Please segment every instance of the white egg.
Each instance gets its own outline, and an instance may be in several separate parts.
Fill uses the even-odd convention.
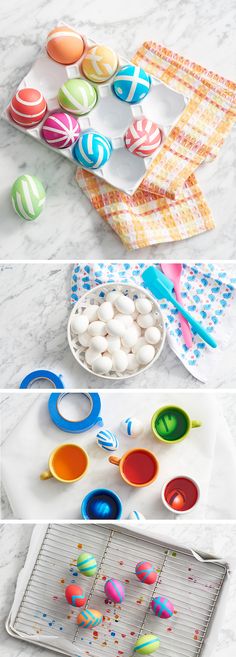
[[[106,325],[109,335],[116,336],[120,337],[123,336],[126,330],[124,325],[120,320],[114,319],[112,319],[108,321]]]
[[[125,328],[129,328],[132,326],[133,322],[133,316],[131,315],[127,315],[119,313],[117,313],[114,317],[114,319],[118,319],[119,320],[124,324]]]
[[[114,310],[113,306],[110,301],[106,301],[102,303],[98,309],[97,313],[100,320],[105,322],[113,318],[114,314]]]
[[[115,351],[112,356],[113,364],[113,369],[117,372],[124,372],[127,368],[128,358],[126,353],[121,349],[116,351]]]
[[[91,337],[88,332],[87,330],[86,332],[80,335],[79,334],[78,340],[81,345],[85,347],[89,347],[90,345]]]
[[[97,336],[92,337],[90,343],[91,348],[100,353],[102,353],[106,351],[108,345],[107,344],[107,339],[104,337],[100,335],[95,335]]]
[[[138,367],[138,363],[136,358],[134,354],[133,353],[129,353],[127,356],[127,370],[129,371],[133,371],[137,369]]]
[[[91,336],[105,336],[107,331],[106,329],[106,325],[104,322],[97,320],[90,323],[88,327],[88,331]]]
[[[143,346],[147,344],[145,339],[143,335],[142,337],[138,338],[138,339],[135,345],[133,346],[132,351],[133,351],[135,355],[137,351]]]
[[[135,305],[136,309],[140,315],[141,314],[144,315],[150,313],[152,310],[152,304],[150,300],[146,298],[140,298],[136,300]]]
[[[88,363],[91,367],[93,363],[99,356],[99,352],[96,351],[90,347],[86,350],[85,355],[85,359],[87,363]]]
[[[155,323],[155,319],[152,313],[147,313],[149,314],[143,314],[138,315],[137,320],[138,325],[142,328],[145,329],[150,327],[154,325]]]
[[[136,323],[138,322],[134,321],[132,327],[133,328],[134,328],[137,334],[138,339],[141,336],[142,332],[141,327]]]
[[[161,334],[160,329],[154,326],[150,326],[152,327],[147,328],[144,335],[147,342],[153,345],[159,343],[161,339]]]
[[[112,359],[109,357],[100,355],[93,361],[92,366],[93,371],[97,374],[108,374],[110,371],[112,367]]]
[[[141,348],[135,354],[138,361],[141,365],[146,365],[152,361],[155,355],[155,350],[153,346],[149,344],[145,344],[147,345],[141,346]]]
[[[85,308],[84,313],[88,318],[89,322],[95,321],[97,318],[98,305],[96,304],[90,304]]]
[[[135,306],[133,300],[131,299],[127,296],[123,294],[120,294],[115,300],[114,304],[118,311],[118,312],[129,315],[133,313],[135,310]]]
[[[88,317],[84,315],[80,314],[80,315],[77,314],[72,317],[71,324],[71,328],[73,332],[77,334],[81,334],[85,332],[87,330],[89,323]]]
[[[113,291],[108,292],[106,296],[106,301],[108,301],[112,303],[112,305],[118,296],[119,296],[120,292],[116,290],[111,290]]]
[[[107,349],[110,354],[111,354],[115,351],[119,350],[121,345],[120,338],[117,336],[112,335],[108,335],[106,338],[107,344]]]
[[[136,343],[139,337],[138,333],[135,327],[136,326],[129,328],[128,328],[125,333],[121,340],[123,346],[129,348],[133,347]]]

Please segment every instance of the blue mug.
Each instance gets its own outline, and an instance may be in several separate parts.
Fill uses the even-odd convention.
[[[113,520],[120,519],[122,515],[122,503],[118,495],[114,491],[104,488],[99,489],[95,489],[89,492],[85,497],[82,502],[81,508],[81,512],[83,519],[96,520]]]

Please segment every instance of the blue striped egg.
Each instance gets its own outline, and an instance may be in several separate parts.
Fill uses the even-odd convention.
[[[129,519],[140,520],[145,519],[145,516],[140,512],[136,510],[133,510],[128,514],[127,519]]]
[[[106,137],[95,131],[87,130],[82,133],[79,138],[75,145],[73,150],[73,154],[76,160],[84,167],[90,169],[96,169],[100,168],[106,164],[109,159],[111,155],[112,150],[112,146],[110,140]]]
[[[97,444],[102,448],[107,451],[115,451],[119,446],[119,442],[117,437],[114,433],[107,429],[101,429],[98,433],[96,437],[97,439]]]
[[[101,624],[103,617],[100,611],[93,609],[85,609],[87,610],[83,610],[78,616],[77,619],[77,623],[79,627],[84,627],[88,628],[95,627]]]
[[[130,64],[123,67],[119,70],[115,76],[113,83],[113,90],[117,97],[121,100],[125,101],[129,103],[138,103],[146,96],[150,89],[151,85],[151,79],[144,69]]]
[[[139,418],[131,417],[129,417],[121,421],[120,428],[122,432],[125,436],[126,436],[135,438],[142,433],[143,429],[143,424]]]

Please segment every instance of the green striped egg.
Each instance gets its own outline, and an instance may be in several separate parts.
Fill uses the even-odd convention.
[[[85,80],[81,79],[70,79],[63,84],[59,91],[58,96],[58,101],[61,107],[66,110],[73,114],[77,115],[81,115],[86,114],[93,108],[96,103],[97,99],[97,94],[96,90],[93,85],[89,82]]]
[[[152,634],[148,634],[141,636],[136,642],[134,648],[134,652],[137,652],[145,655],[150,654],[154,652],[158,649],[160,645],[160,641],[158,637]]]
[[[88,553],[81,553],[77,561],[77,566],[80,573],[88,577],[94,576],[97,570],[97,563],[95,558],[92,554]]]
[[[43,186],[41,182],[37,177],[26,174],[16,179],[11,190],[11,197],[14,210],[21,218],[31,221],[37,218],[41,213],[43,209],[46,197],[46,194]]]

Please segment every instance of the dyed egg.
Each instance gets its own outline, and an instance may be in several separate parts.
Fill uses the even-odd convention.
[[[113,83],[113,88],[114,92],[119,99],[125,101],[129,103],[138,103],[146,96],[150,89],[151,83],[151,79],[144,69],[134,65],[130,64],[124,66],[119,70],[115,76]]]
[[[123,584],[118,580],[112,578],[108,580],[107,580],[104,587],[105,594],[109,600],[113,601],[115,603],[120,603],[124,600],[125,596],[125,590]]]
[[[78,334],[82,334],[87,330],[89,323],[88,319],[86,315],[81,315],[78,314],[74,315],[71,321],[71,328],[74,333]]]
[[[144,335],[145,335],[145,339],[147,342],[148,343],[153,345],[159,343],[161,339],[161,334],[160,330],[156,327],[154,326],[150,326],[152,327],[147,328]]]
[[[76,142],[79,137],[80,131],[80,127],[77,120],[72,116],[66,113],[54,113],[47,117],[42,127],[42,135],[44,139],[51,147],[60,149],[69,148]]]
[[[97,439],[97,444],[102,448],[107,451],[115,451],[119,446],[119,442],[117,437],[114,433],[109,430],[105,429],[101,429],[98,433],[96,437]]]
[[[150,654],[156,651],[160,646],[160,641],[158,637],[152,634],[145,634],[147,635],[142,635],[136,642],[134,648],[134,652],[137,652],[141,654]]]
[[[45,190],[41,182],[37,177],[26,174],[16,179],[11,190],[11,198],[13,207],[16,213],[23,219],[31,221],[37,218],[41,213],[43,209],[46,198]]]
[[[93,362],[92,364],[92,368],[94,373],[100,375],[105,375],[109,373],[112,368],[112,362],[111,358],[103,355],[99,355]]]
[[[128,514],[127,519],[138,520],[146,519],[145,518],[145,516],[140,512],[136,510],[133,510]]]
[[[112,305],[111,302],[107,301],[106,301],[102,303],[98,309],[98,316],[101,321],[108,321],[113,318],[114,314],[114,310]]]
[[[117,372],[121,373],[125,371],[127,368],[128,361],[127,356],[127,354],[121,349],[114,352],[113,351],[112,357],[113,369]]]
[[[152,155],[160,145],[162,138],[161,132],[157,124],[145,118],[141,118],[134,121],[133,123],[128,129],[125,135],[125,144],[128,150],[132,153],[138,156],[143,157],[147,157]]]
[[[125,333],[125,329],[124,323],[117,319],[112,319],[107,322],[107,328],[109,335],[118,337],[122,337]]]
[[[77,560],[77,567],[80,573],[88,577],[94,576],[96,574],[97,568],[97,563],[95,558],[92,554],[88,553],[81,553]]]
[[[65,595],[67,602],[71,605],[75,607],[80,607],[85,605],[87,599],[82,590],[80,586],[73,584],[70,585],[65,588]]]
[[[133,417],[129,417],[121,421],[120,428],[121,430],[124,435],[127,436],[135,438],[142,433],[144,427],[142,422],[140,419]]]
[[[150,562],[146,561],[140,561],[136,566],[135,571],[136,575],[141,582],[150,585],[156,582],[157,577],[157,573],[155,571],[154,567]]]
[[[85,76],[90,80],[97,83],[106,81],[113,76],[117,69],[118,63],[118,59],[116,54],[112,48],[106,46],[98,45],[89,49],[83,60],[82,65],[82,69]]]
[[[135,307],[138,313],[141,314],[145,314],[143,315],[150,313],[152,310],[152,304],[150,300],[145,298],[138,298],[135,302]]]
[[[117,298],[115,300],[114,304],[118,312],[129,315],[133,313],[135,310],[135,306],[133,300],[129,297],[123,294],[119,294]]]
[[[76,160],[84,167],[90,169],[97,169],[105,165],[111,156],[112,148],[110,140],[104,136],[94,131],[89,130],[83,132],[75,145],[73,153]]]
[[[87,114],[93,108],[96,103],[97,99],[97,94],[95,89],[88,81],[81,79],[68,79],[62,86],[59,91],[58,96],[58,101],[61,107],[71,113],[76,115],[80,115]]]
[[[101,624],[102,622],[103,617],[101,613],[97,610],[93,609],[87,609],[80,612],[80,613],[77,618],[77,625],[80,627],[89,628],[93,628]]]
[[[173,615],[174,611],[174,607],[171,601],[166,598],[162,596],[159,596],[155,598],[154,597],[151,603],[151,607],[155,615],[163,619],[167,619]]]
[[[41,92],[33,88],[25,88],[17,91],[10,104],[9,109],[10,115],[14,122],[23,127],[28,128],[34,127],[41,122],[47,110],[47,104]]]
[[[136,354],[137,361],[142,365],[146,365],[152,361],[155,355],[155,350],[153,346],[151,345],[146,344],[146,345],[140,347]]]
[[[46,47],[48,55],[54,60],[59,63],[66,65],[72,64],[79,60],[83,53],[84,49],[84,41],[80,34],[71,28],[64,26],[58,26],[50,31],[48,35]]]
[[[107,345],[107,340],[104,336],[100,336],[98,335],[93,337],[92,337],[90,342],[91,348],[98,352],[99,353],[103,353],[106,351],[108,344]]]

